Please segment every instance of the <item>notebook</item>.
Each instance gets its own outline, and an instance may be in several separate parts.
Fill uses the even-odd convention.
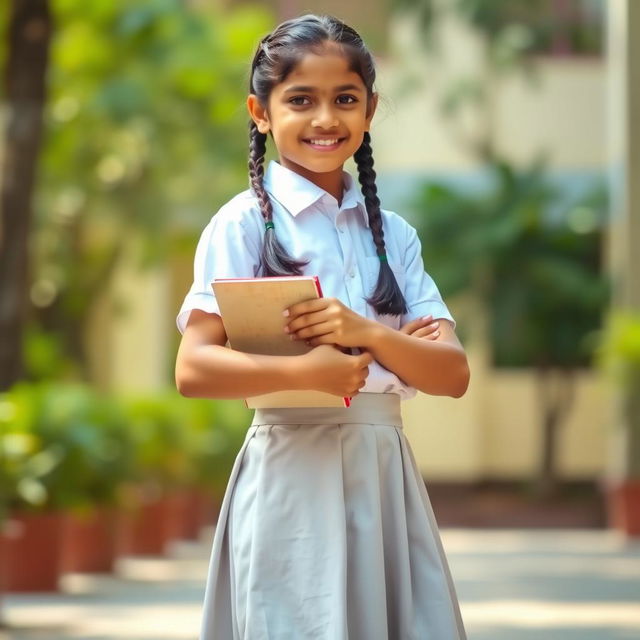
[[[317,276],[285,276],[280,277],[215,279],[212,284],[230,346],[235,350],[262,355],[302,355],[313,348],[301,340],[291,340],[283,330],[287,320],[282,314],[285,309],[296,303],[323,296]],[[245,400],[248,408],[317,407],[349,407],[350,399],[315,390],[286,390],[249,397]]]

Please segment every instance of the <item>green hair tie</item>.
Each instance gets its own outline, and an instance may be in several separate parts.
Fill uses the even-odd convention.
[[[274,229],[274,223],[271,221],[269,221],[265,223],[265,229]]]
[[[378,256],[380,261],[383,262],[388,262],[386,254],[379,254]]]

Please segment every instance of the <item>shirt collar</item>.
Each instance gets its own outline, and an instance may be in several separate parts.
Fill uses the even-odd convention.
[[[309,207],[325,196],[333,197],[326,191],[307,179],[277,162],[272,159],[267,168],[264,178],[264,185],[267,192],[295,217],[301,212]],[[365,226],[369,226],[367,212],[364,197],[361,191],[357,186],[352,176],[348,172],[343,171],[344,192],[341,206],[342,210],[356,208],[360,211]]]

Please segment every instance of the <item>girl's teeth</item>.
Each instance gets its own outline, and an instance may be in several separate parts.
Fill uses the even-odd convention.
[[[335,144],[338,142],[338,138],[334,140],[310,140],[311,144],[325,146],[330,146]]]

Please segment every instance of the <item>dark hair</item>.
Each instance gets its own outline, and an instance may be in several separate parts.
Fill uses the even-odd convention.
[[[373,57],[355,30],[333,16],[308,14],[283,22],[260,41],[252,62],[249,90],[266,109],[273,87],[285,80],[288,75],[309,51],[320,52],[326,43],[336,43],[347,60],[352,70],[360,75],[367,90],[368,101],[372,99],[375,74]],[[365,131],[362,144],[354,155],[377,254],[380,258],[380,271],[375,289],[367,301],[380,314],[400,315],[407,312],[406,302],[387,261],[379,200],[376,185],[370,134]],[[259,132],[255,123],[250,119],[249,174],[251,187],[257,198],[266,226],[261,260],[264,276],[300,275],[305,262],[299,261],[289,256],[277,238],[272,222],[272,204],[263,184],[265,151],[267,135]]]

